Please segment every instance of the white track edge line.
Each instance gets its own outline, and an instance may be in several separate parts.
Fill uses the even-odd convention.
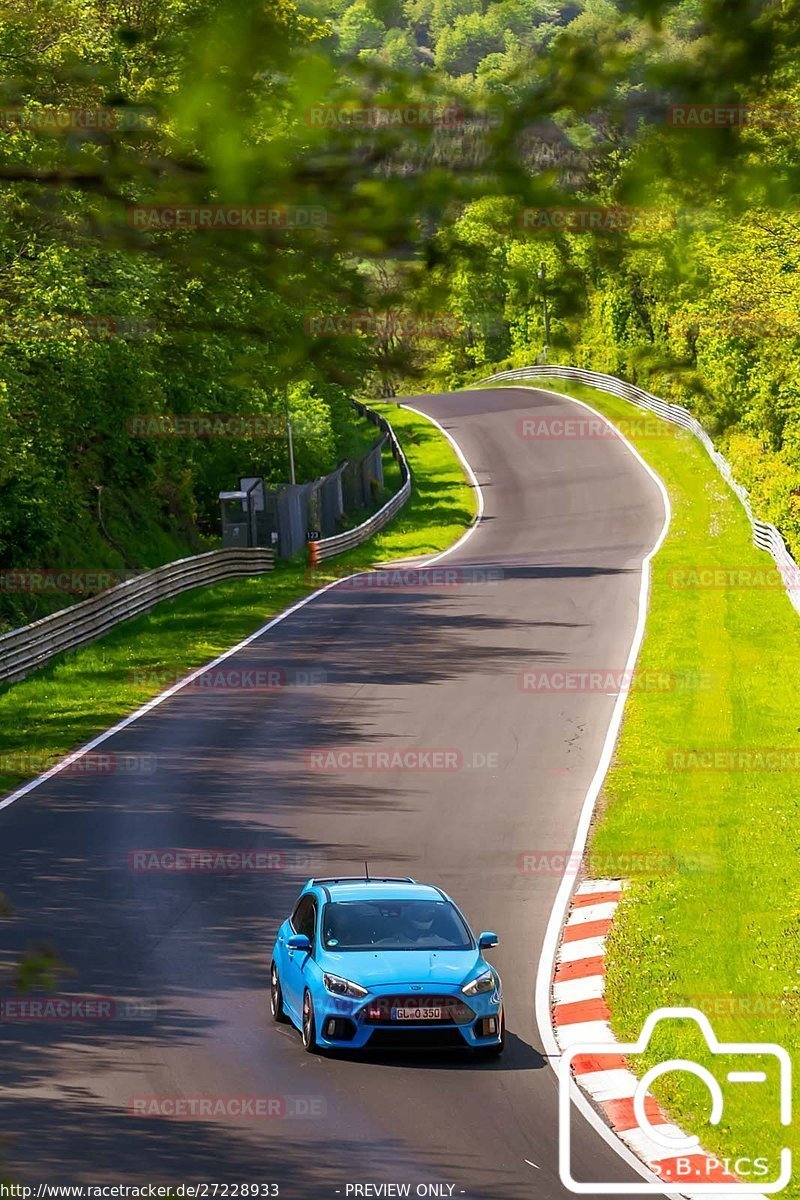
[[[0,801],[0,812],[31,792],[116,734],[122,731],[187,686],[197,678],[239,652],[315,599],[341,584],[375,569],[369,568],[335,580],[312,592],[275,616],[262,626],[208,663],[202,665],[103,732],[74,750],[68,752],[51,768],[24,784]],[[413,407],[400,404],[399,407],[405,408],[424,418],[437,427],[451,445],[476,495],[477,511],[470,525],[452,546],[419,564],[419,568],[430,566],[457,550],[476,530],[482,519],[485,505],[482,491],[473,470],[453,436],[429,415]]]
[[[63,770],[67,764],[84,755],[133,723],[185,687],[198,676],[234,655],[319,596],[346,581],[366,572],[362,571],[327,584],[282,612],[208,664],[201,667],[98,736],[72,752],[61,762],[27,783],[0,802],[0,812]],[[550,1011],[550,990],[559,935],[572,890],[572,877],[565,875],[556,898],[543,943],[536,983],[536,1016],[548,1060],[553,1070],[560,1052],[552,1030]],[[602,414],[583,401],[548,389],[548,393],[577,404],[596,414],[611,427],[654,480],[661,491],[666,509],[665,523],[657,543],[642,562],[642,586],[640,590],[639,618],[626,669],[630,669],[635,662],[643,636],[647,597],[649,593],[650,561],[662,544],[671,518],[669,499],[662,481],[623,434]],[[592,813],[613,752],[626,696],[623,691],[617,698],[600,761],[584,802],[573,849],[582,854]],[[573,1104],[613,1150],[648,1182],[660,1182],[611,1132],[575,1085],[571,1088]],[[455,438],[433,418],[412,406],[401,405],[437,426],[453,447],[478,497],[478,510],[475,520],[454,545],[420,565],[432,565],[457,549],[474,533],[481,521],[484,509],[483,494],[473,471]],[[545,1008],[546,1020],[542,1020],[541,988],[542,966],[547,960],[549,964],[545,985]],[[518,386],[512,389],[500,387],[495,390],[518,390],[530,393],[535,388]],[[681,1195],[664,1191],[664,1195],[671,1197]]]
[[[574,883],[574,875],[565,874],[555,899],[542,945],[535,988],[535,1010],[538,1027],[550,1066],[556,1072],[560,1051],[553,1029],[550,996],[561,932],[566,919]],[[661,495],[665,513],[663,525],[654,545],[642,560],[637,621],[625,670],[633,670],[643,641],[650,588],[651,562],[666,538],[672,515],[668,492],[662,480],[623,433],[603,414],[586,402],[559,392],[519,385],[508,390],[539,391],[576,404],[597,416],[611,428],[655,483]],[[622,691],[616,699],[600,758],[583,803],[571,855],[583,856],[594,809],[609,767],[621,726],[626,694]],[[684,1194],[667,1191],[660,1179],[617,1138],[574,1083],[571,1088],[572,1102],[588,1122],[610,1147],[649,1184],[664,1187],[663,1194],[671,1199]]]

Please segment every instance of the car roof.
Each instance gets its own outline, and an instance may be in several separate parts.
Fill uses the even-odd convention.
[[[375,899],[449,901],[448,897],[439,889],[434,886],[418,882],[412,879],[362,878],[337,878],[309,880],[307,887],[321,889],[327,900],[335,902],[360,901]]]

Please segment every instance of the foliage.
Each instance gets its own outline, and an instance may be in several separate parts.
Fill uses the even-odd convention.
[[[216,492],[243,474],[264,473],[272,484],[287,480],[286,441],[131,437],[130,420],[143,414],[258,413],[281,419],[292,404],[302,478],[329,469],[353,434],[347,394],[364,387],[379,395],[462,381],[484,364],[542,354],[547,309],[550,358],[620,372],[692,407],[742,467],[761,513],[780,522],[794,549],[800,546],[796,328],[775,313],[797,313],[798,234],[791,211],[797,186],[797,0],[752,9],[742,0],[719,8],[716,0],[641,0],[633,6],[598,0],[299,0],[144,1],[134,7],[121,0],[9,0],[0,50],[15,67],[0,86],[0,103],[27,116],[4,122],[0,162],[0,322],[0,565],[148,565],[207,543],[217,532]],[[283,215],[267,228],[161,229],[133,216],[136,205],[266,205]],[[335,337],[312,333],[314,317],[402,311],[452,316],[456,332],[412,338],[351,327]],[[684,128],[669,119],[670,105],[722,101],[790,114],[726,128]],[[632,228],[574,232],[549,220],[554,209],[639,212]],[[41,120],[54,106],[111,112],[112,127],[54,132]],[[113,317],[113,336],[98,336],[90,318]],[[42,322],[78,318],[82,323],[41,333]],[[19,602],[3,596],[6,619],[19,615]],[[450,123],[418,114],[455,112]]]
[[[455,542],[475,516],[475,498],[452,447],[429,421],[416,413],[390,405],[374,405],[390,420],[402,444],[412,471],[412,495],[396,519],[366,543],[310,571],[305,561],[278,561],[274,570],[260,576],[226,582],[196,590],[155,606],[151,612],[122,624],[89,646],[56,657],[28,678],[0,689],[0,795],[35,774],[43,762],[52,763],[124,717],[169,685],[223,652],[308,592],[337,577],[382,562],[435,554]],[[393,461],[387,452],[384,468],[385,483],[393,492],[399,484],[390,471]],[[41,955],[32,955],[25,970],[29,980],[43,960]],[[0,919],[4,915],[0,893]]]

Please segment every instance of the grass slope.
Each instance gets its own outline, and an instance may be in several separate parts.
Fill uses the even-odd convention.
[[[0,795],[40,772],[49,761],[55,760],[128,714],[180,676],[205,663],[259,627],[272,616],[331,577],[378,562],[433,553],[451,545],[475,517],[475,498],[451,446],[429,421],[392,404],[371,404],[390,419],[403,445],[413,476],[412,496],[393,522],[367,543],[310,573],[305,561],[281,562],[272,573],[192,591],[120,626],[105,637],[80,650],[59,656],[29,678],[0,690]],[[386,483],[391,489],[399,487],[399,473],[393,463],[387,470]]]

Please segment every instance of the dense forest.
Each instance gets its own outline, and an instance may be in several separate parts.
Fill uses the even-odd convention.
[[[533,363],[544,351],[544,310],[549,317],[548,359],[617,373],[692,407],[726,452],[762,515],[778,524],[800,553],[800,405],[797,367],[800,232],[794,206],[798,187],[798,13],[795,3],[634,0],[354,0],[157,0],[6,0],[0,38],[4,66],[0,114],[0,567],[142,567],[212,543],[218,532],[216,493],[244,474],[264,474],[273,485],[288,480],[285,416],[295,424],[299,477],[310,478],[334,465],[359,438],[348,397],[463,384],[496,366]],[[272,420],[268,437],[142,437],[138,416],[267,414]],[[36,613],[36,599],[0,593],[0,620],[8,624]],[[200,207],[217,215],[202,224],[190,215]]]
[[[303,9],[328,23],[338,55],[410,70],[428,67],[447,77],[467,116],[456,129],[440,130],[426,162],[477,171],[494,166],[486,118],[499,109],[516,125],[518,156],[543,185],[527,209],[519,192],[491,188],[460,210],[436,239],[440,252],[431,275],[446,293],[446,310],[461,317],[474,336],[424,348],[421,368],[432,385],[459,385],[477,376],[474,367],[529,364],[538,360],[545,344],[544,303],[549,310],[549,360],[621,375],[694,410],[728,456],[761,513],[780,525],[796,555],[800,550],[800,274],[800,230],[796,209],[800,84],[791,6],[678,4],[630,5],[594,0],[562,5],[545,0],[409,0],[393,3],[304,0]],[[527,114],[538,88],[575,73],[575,100]],[[619,228],[586,228],[593,208],[602,214],[621,208]],[[573,215],[573,231],[546,218],[556,200]]]

